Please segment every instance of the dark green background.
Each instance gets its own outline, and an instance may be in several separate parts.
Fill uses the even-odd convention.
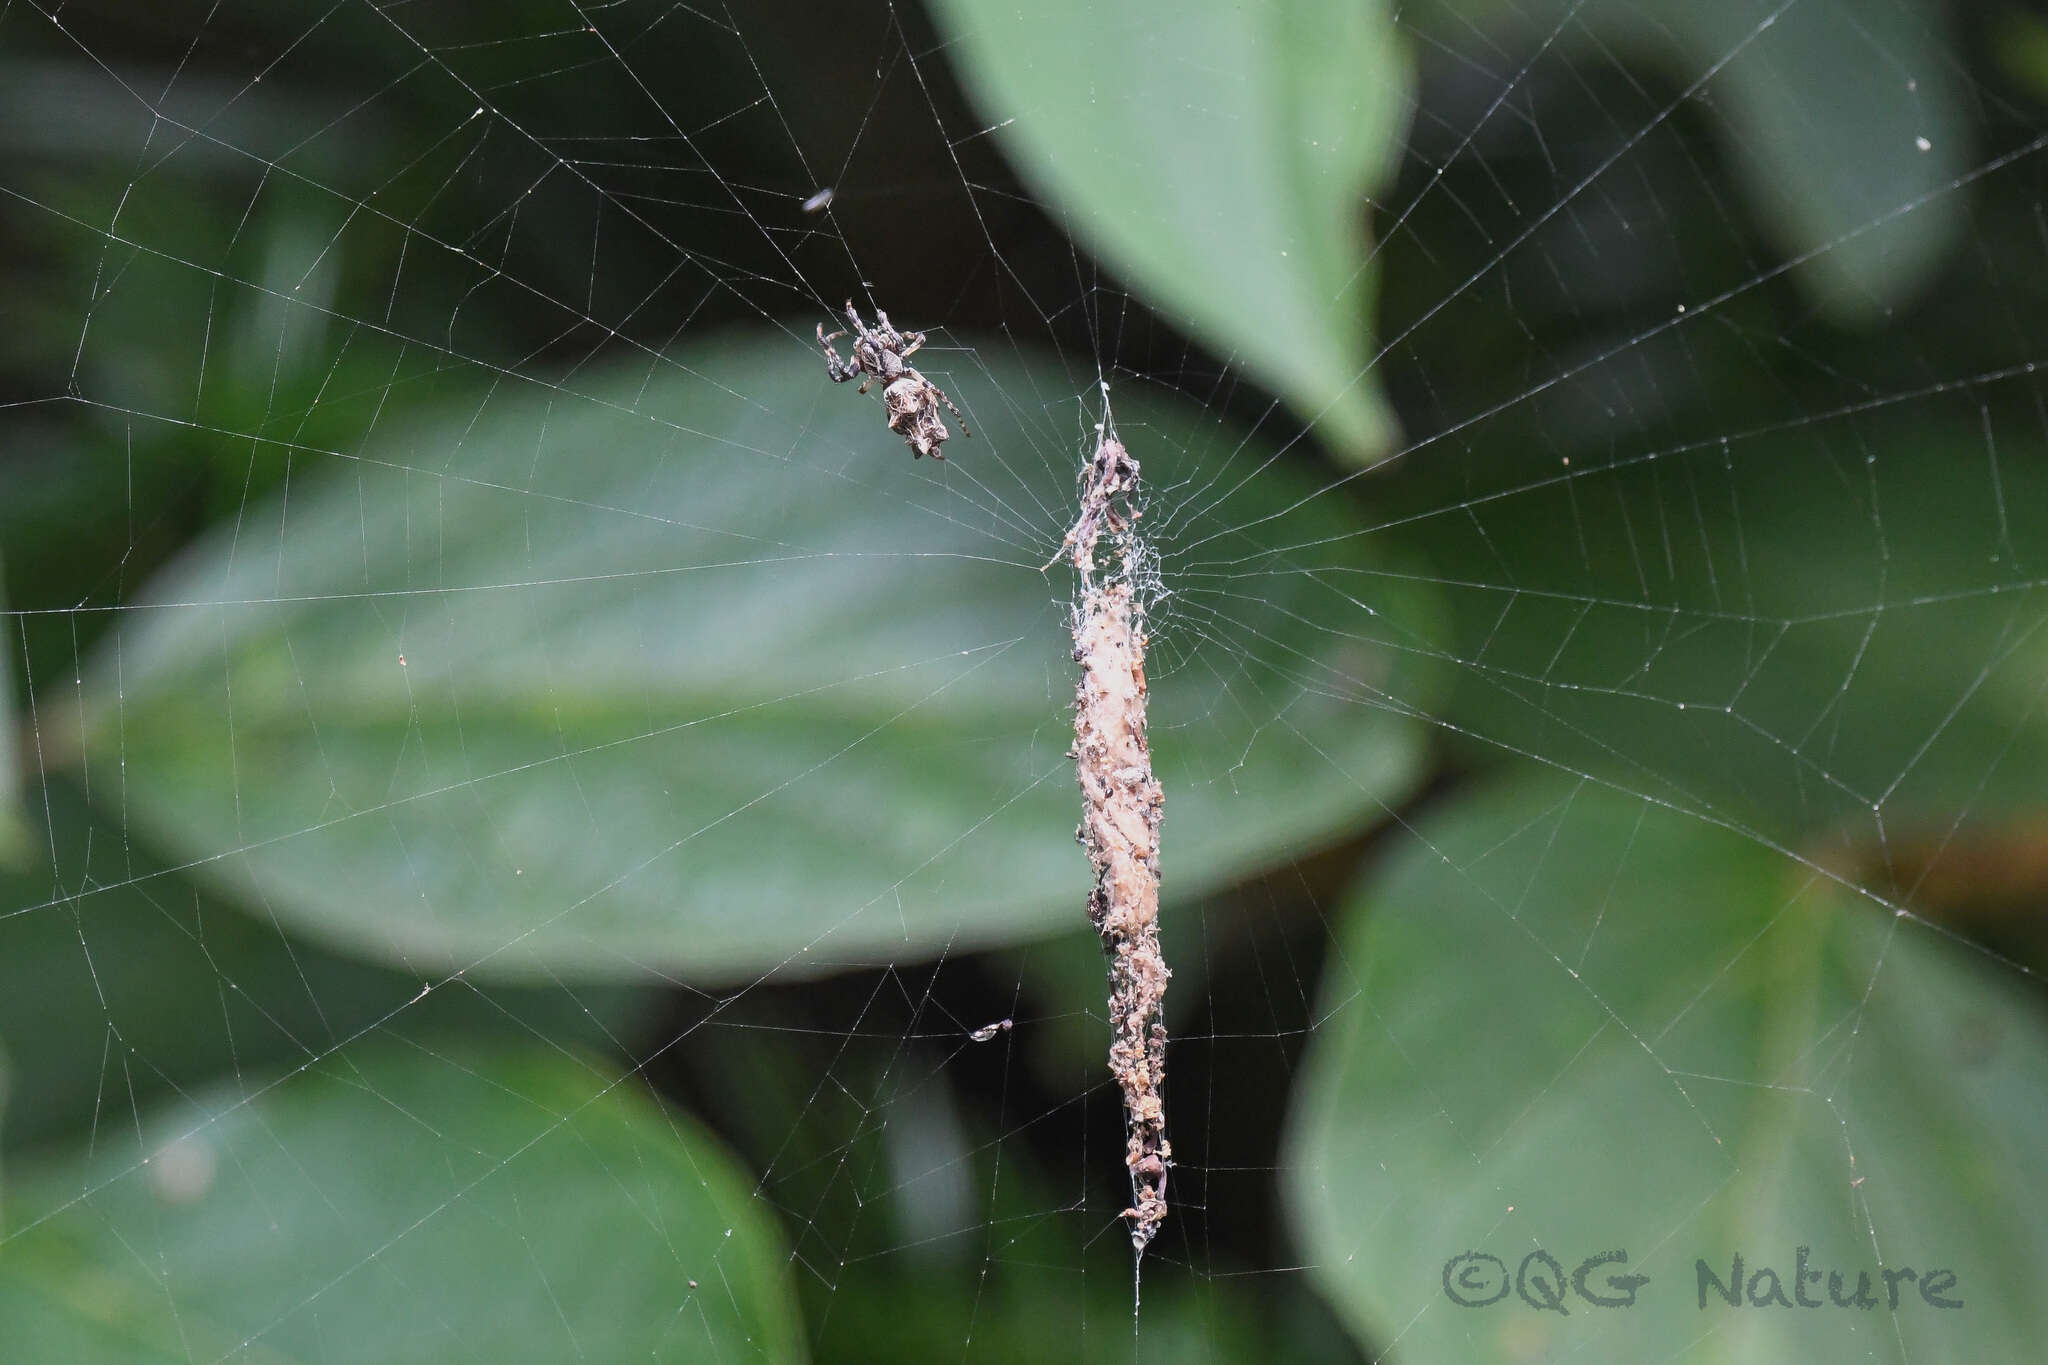
[[[1031,1360],[2018,1359],[2041,1336],[2044,890],[2048,281],[2042,205],[2048,22],[2022,5],[1472,3],[1017,5],[78,5],[0,9],[0,705],[1,1354],[39,1360]],[[1099,951],[1080,923],[1087,869],[1072,840],[1063,577],[1047,575],[1107,379],[1116,422],[1152,487],[1154,742],[1166,791],[1174,1215],[1148,1257],[1135,1336]],[[1693,1257],[1789,1261],[1800,1244],[1829,1266],[1952,1265],[1964,1311],[1702,1318],[1690,1303]],[[919,361],[970,416],[944,467],[912,463],[869,398],[826,383],[812,333],[848,295],[933,334]],[[1453,1310],[1436,1276],[1461,1249],[1627,1250],[1658,1290],[1632,1313]]]

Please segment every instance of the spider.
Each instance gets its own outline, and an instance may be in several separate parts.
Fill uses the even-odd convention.
[[[833,341],[849,334],[844,329],[826,335],[821,324],[817,328],[818,339],[826,357],[830,379],[839,384],[862,376],[858,392],[865,393],[877,378],[883,382],[888,427],[905,438],[915,458],[929,455],[936,460],[944,460],[941,447],[950,434],[937,410],[941,403],[961,421],[963,434],[971,436],[963,416],[944,392],[905,361],[927,341],[923,332],[900,333],[890,324],[886,314],[877,310],[877,325],[871,329],[862,322],[850,300],[844,307],[855,337],[850,358],[842,360],[833,347]]]

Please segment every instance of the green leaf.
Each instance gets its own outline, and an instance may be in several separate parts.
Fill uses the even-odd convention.
[[[967,1358],[983,1365],[1036,1365],[1051,1360],[1094,1360],[1107,1322],[1129,1321],[1132,1309],[1128,1266],[1072,1267],[1026,1262],[1009,1246],[1010,1255],[937,1269],[919,1267],[916,1293],[904,1293],[904,1279],[878,1270],[852,1270],[835,1289],[818,1346],[819,1356],[848,1361],[955,1359],[968,1344]],[[1164,1277],[1149,1258],[1137,1328],[1120,1359],[1143,1365],[1322,1365],[1354,1358],[1342,1333],[1297,1275],[1244,1283],[1249,1277]],[[1070,1246],[1073,1229],[1057,1225]]]
[[[1991,40],[1999,66],[2009,79],[2023,86],[2039,101],[2048,96],[2048,20],[2019,7],[2003,6],[1991,19]]]
[[[710,1136],[682,1115],[656,1108],[633,1083],[551,1053],[489,1054],[384,1045],[351,1049],[244,1098],[208,1093],[147,1118],[139,1132],[109,1127],[92,1156],[66,1159],[23,1177],[14,1189],[11,1236],[0,1246],[0,1326],[10,1344],[39,1343],[25,1358],[82,1362],[243,1359],[258,1362],[374,1362],[640,1360],[800,1361],[804,1356],[783,1250],[745,1175]]]
[[[1445,713],[1461,734],[1483,741],[1490,753],[1521,752],[1651,798],[1732,822],[1781,843],[1839,836],[1879,863],[1906,833],[1944,838],[1958,827],[2037,812],[2048,751],[2048,643],[2030,548],[2048,523],[2048,467],[2037,439],[1998,428],[1991,448],[1973,404],[1955,424],[1826,423],[1567,472],[1418,519],[1460,625],[1459,656],[1473,660]]]
[[[970,93],[1027,184],[1079,241],[1217,353],[1287,399],[1344,458],[1367,464],[1395,444],[1395,417],[1366,373],[1371,356],[1367,322],[1377,280],[1367,250],[1364,196],[1390,179],[1405,132],[1411,89],[1409,62],[1385,0],[1299,0],[1250,5],[1231,0],[1158,0],[1112,5],[1072,0],[1026,6],[982,0],[943,0],[935,8]]]
[[[448,404],[425,381],[377,388],[317,411],[325,426],[292,451],[287,495],[248,509],[125,611],[84,682],[88,758],[122,768],[125,816],[199,876],[257,899],[289,926],[418,972],[719,978],[889,960],[1037,936],[1082,923],[1089,872],[1075,840],[1066,575],[1041,573],[1070,521],[1084,436],[1073,377],[1006,359],[927,372],[950,389],[974,425],[942,464],[912,462],[875,399],[828,383],[814,345],[732,336],[672,364],[585,377],[578,392],[514,384]],[[1153,749],[1167,796],[1166,886],[1184,897],[1338,836],[1398,798],[1415,779],[1439,665],[1425,645],[1437,615],[1414,577],[1386,578],[1347,506],[1273,464],[1270,450],[1190,405],[1138,389],[1115,395],[1118,428],[1163,496],[1147,521],[1168,590],[1153,617]]]
[[[1429,0],[1406,16],[1454,52],[1473,52],[1475,27],[1489,35],[1477,49],[1495,69],[1514,70],[1522,58],[1498,56],[1500,43],[1531,48],[1553,36],[1568,61],[1607,60],[1618,52],[1663,68],[1676,91],[1699,86],[1731,165],[1773,243],[1785,258],[1801,259],[1795,278],[1838,321],[1878,324],[1927,283],[1967,228],[1967,199],[1949,188],[1977,162],[1960,59],[1952,49],[1942,9],[1928,0],[1896,0],[1875,6],[1851,0],[1535,0]]]
[[[0,1039],[12,1060],[19,1103],[5,1114],[7,1146],[16,1148],[111,1124],[132,1126],[132,1108],[169,1091],[190,1092],[222,1078],[315,1061],[368,1029],[432,1045],[459,1033],[545,1039],[595,1052],[634,1034],[659,998],[648,988],[613,984],[511,986],[426,978],[341,957],[283,934],[274,923],[224,904],[163,867],[120,830],[90,819],[84,801],[68,783],[51,781],[44,791],[55,830],[56,870],[0,875]]]
[[[6,613],[5,574],[0,572],[0,871],[24,865],[30,853],[29,832],[21,804],[23,770],[19,741],[21,723],[16,711],[16,641],[18,633],[17,620]]]
[[[2048,1324],[2033,1272],[2048,1253],[2048,1207],[2034,1174],[2048,1129],[2048,1032],[2025,976],[1922,921],[1902,917],[1754,841],[1603,788],[1524,772],[1446,810],[1359,892],[1341,932],[1288,1138],[1285,1187],[1309,1261],[1362,1342],[1414,1363],[1565,1359],[1704,1361],[2018,1359],[2030,1357]],[[1930,1306],[1907,1280],[1897,1310],[1751,1306],[1731,1307],[1698,1277],[1701,1260],[1724,1281],[1739,1253],[1747,1280],[1769,1266],[1793,1299],[1800,1250],[1853,1297],[1858,1271],[1951,1269],[1963,1312]],[[1648,1274],[1631,1309],[1595,1307],[1566,1285],[1561,1311],[1532,1309],[1514,1293],[1488,1308],[1455,1305],[1445,1290],[1446,1265],[1469,1250],[1497,1257],[1511,1275],[1540,1247],[1570,1275],[1590,1256],[1621,1248],[1629,1257],[1588,1277],[1596,1294],[1607,1275]],[[1800,1286],[1826,1304],[1826,1279]]]

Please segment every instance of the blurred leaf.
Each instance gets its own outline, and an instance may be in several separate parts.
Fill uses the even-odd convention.
[[[1377,274],[1368,266],[1364,195],[1388,181],[1399,158],[1411,88],[1408,56],[1383,0],[1290,0],[1277,4],[1187,0],[1106,6],[1081,0],[1024,6],[980,0],[941,0],[934,13],[953,38],[965,83],[1025,180],[1060,223],[1171,318],[1184,321],[1208,347],[1287,399],[1341,456],[1363,464],[1384,455],[1396,439],[1394,415],[1366,373],[1371,355],[1367,322]]]
[[[1768,236],[1787,258],[1806,257],[1795,277],[1837,321],[1877,323],[1928,283],[1966,227],[1967,197],[1948,190],[1976,161],[1961,64],[1948,39],[1946,14],[1931,0],[1894,0],[1876,5],[1849,0],[1722,0],[1431,0],[1405,17],[1462,51],[1472,48],[1475,25],[1490,33],[1489,46],[1505,41],[1531,48],[1555,33],[1564,51],[1642,56],[1664,67],[1678,91],[1705,80],[1702,97],[1725,144],[1725,155],[1749,194]],[[1497,64],[1510,71],[1522,59],[1510,56]]]
[[[23,866],[29,854],[29,830],[21,805],[23,757],[19,745],[22,723],[17,714],[16,691],[16,619],[6,612],[4,565],[0,565],[0,876],[8,869]]]
[[[1903,836],[2039,812],[2048,757],[2048,646],[2035,548],[2048,521],[2048,469],[2037,438],[1979,409],[1972,398],[1948,426],[1821,423],[1596,467],[1582,467],[1424,516],[1412,528],[1450,583],[1445,597],[1463,624],[1459,656],[1472,660],[1446,713],[1460,734],[1482,740],[1490,753],[1521,752],[1661,801],[1733,821],[1781,844],[1830,835],[1877,853]]]
[[[600,984],[576,988],[485,986],[466,980],[441,981],[423,998],[426,970],[411,975],[341,958],[201,894],[108,826],[91,822],[77,793],[55,781],[47,787],[58,858],[57,872],[0,876],[0,1041],[12,1057],[22,1104],[5,1115],[9,1148],[106,1125],[132,1126],[131,1110],[169,1090],[185,1093],[230,1075],[240,1078],[272,1066],[313,1062],[367,1029],[432,1045],[460,1033],[542,1038],[592,1051],[617,1050],[657,1000],[645,988]]]
[[[2038,101],[2048,100],[2048,19],[2015,3],[1999,6],[1990,22],[1992,52],[2008,77],[2025,88]]]
[[[1525,773],[1442,812],[1353,902],[1323,992],[1330,1023],[1313,1038],[1283,1165],[1296,1222],[1324,1287],[1370,1350],[1390,1345],[1408,1362],[1559,1359],[1728,1361],[2026,1359],[2048,1325],[2031,1271],[2048,1253],[2048,1208],[2033,1172],[2048,1131],[2048,1029],[2027,978],[1922,922],[1898,917],[1758,843],[1597,786]],[[1952,1268],[1963,1313],[1930,1307],[1907,1280],[1897,1312],[1727,1307],[1710,1287],[1702,1310],[1696,1258],[1725,1278],[1737,1253],[1751,1276],[1768,1265],[1792,1298],[1800,1247],[1851,1296],[1857,1270]],[[1565,1312],[1532,1310],[1513,1294],[1489,1308],[1454,1305],[1443,1288],[1446,1263],[1469,1249],[1498,1257],[1512,1274],[1539,1247],[1570,1272],[1593,1254],[1624,1248],[1630,1260],[1593,1274],[1648,1274],[1633,1309],[1598,1308],[1565,1287]],[[1826,1282],[1807,1280],[1803,1291],[1826,1302]]]
[[[120,621],[85,680],[89,759],[124,764],[124,813],[199,875],[257,899],[286,923],[386,961],[481,976],[682,974],[696,979],[894,959],[1040,935],[1081,922],[1088,873],[1074,831],[1067,606],[1042,572],[1070,518],[1083,417],[1071,398],[1022,407],[1016,396],[1076,394],[1070,377],[1012,361],[935,374],[967,409],[976,436],[955,438],[948,464],[912,464],[874,401],[828,383],[813,345],[709,340],[681,365],[608,372],[570,391],[514,387],[454,406],[423,381],[371,389],[323,407],[308,443],[361,444],[350,424],[376,418],[380,435],[352,459],[292,452],[289,496],[254,506],[170,571]],[[1422,645],[1437,616],[1414,577],[1391,578],[1366,607],[1351,594],[1379,566],[1343,504],[1269,464],[1269,451],[1194,407],[1136,390],[1117,396],[1117,425],[1157,486],[1183,490],[1170,515],[1147,521],[1173,591],[1154,623],[1152,734],[1168,802],[1168,889],[1183,897],[1334,837],[1397,799],[1414,780],[1439,664]]]
[[[965,1358],[979,1365],[1036,1365],[1044,1361],[1115,1359],[1142,1365],[1328,1365],[1357,1358],[1340,1330],[1295,1274],[1251,1285],[1238,1278],[1178,1276],[1148,1258],[1140,1312],[1134,1330],[1128,1264],[1093,1269],[1084,1277],[1065,1267],[1057,1274],[1021,1260],[1006,1246],[1006,1254],[947,1275],[921,1272],[907,1293],[905,1279],[856,1270],[836,1291],[818,1354],[822,1365],[890,1360],[940,1361]],[[1100,1338],[1121,1327],[1127,1339],[1121,1355],[1109,1354]]]
[[[797,1361],[805,1357],[783,1255],[771,1222],[729,1156],[691,1121],[650,1103],[635,1084],[548,1053],[486,1055],[392,1046],[351,1049],[243,1098],[215,1092],[149,1118],[139,1135],[109,1129],[92,1157],[68,1158],[17,1182],[12,1236],[0,1246],[0,1330],[25,1359],[96,1362],[212,1359],[325,1362],[653,1360]]]

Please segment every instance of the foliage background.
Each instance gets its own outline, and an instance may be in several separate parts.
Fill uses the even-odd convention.
[[[289,5],[0,9],[0,544],[7,600],[0,1027],[7,1059],[0,1329],[34,1359],[1101,1359],[2019,1358],[2044,1326],[2028,1273],[2048,1249],[2032,1165],[2043,1135],[2041,529],[2048,527],[2041,157],[2048,25],[2023,6],[1459,4],[941,4],[749,7],[703,30],[522,2],[467,16]],[[1091,395],[1098,358],[1114,371],[1118,415],[1186,486],[1257,470],[1163,545],[1188,628],[1162,644],[1243,661],[1235,715],[1192,683],[1161,684],[1158,744],[1168,783],[1177,1209],[1132,1336],[1096,945],[1084,934],[1061,739],[1059,602],[973,498],[898,471],[875,412],[823,384],[807,334],[857,264],[898,320],[944,320],[944,381],[981,425],[953,462],[1072,436],[1021,397]],[[1704,1334],[1689,1302],[1692,1255],[1799,1243],[1851,1268],[1901,1254],[1961,1265],[1970,1307],[1863,1327],[1760,1313]],[[1442,1257],[1468,1245],[1606,1247],[1657,1260],[1685,1312],[1465,1318],[1432,1304]],[[638,132],[648,105],[632,69],[714,179],[607,161],[574,139],[450,141],[472,101],[521,129]],[[592,184],[637,210],[594,267]],[[1052,466],[1015,475],[1047,507],[1069,495]],[[762,453],[885,452],[874,470]],[[829,234],[794,207],[834,183]],[[782,558],[735,550],[772,526]]]

